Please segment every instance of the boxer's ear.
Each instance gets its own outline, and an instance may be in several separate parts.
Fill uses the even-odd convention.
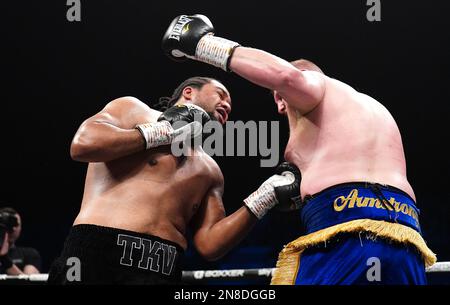
[[[283,98],[275,91],[274,92],[274,99],[277,106],[277,110],[279,114],[285,114],[287,110],[287,105]]]
[[[184,99],[189,101],[192,100],[195,93],[195,89],[194,88],[190,86],[186,86],[183,90],[182,93],[182,97],[183,95]]]

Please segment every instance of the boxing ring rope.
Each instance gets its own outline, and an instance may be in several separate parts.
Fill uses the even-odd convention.
[[[255,269],[239,269],[217,270],[203,270],[187,271],[183,271],[183,280],[190,281],[188,282],[199,280],[214,279],[229,280],[248,279],[267,278],[271,278],[276,268],[257,268]],[[426,269],[426,273],[450,272],[450,262],[437,262],[432,266]]]
[[[204,280],[222,280],[255,279],[262,278],[269,279],[273,274],[275,268],[257,268],[253,269],[235,269],[213,270],[201,270],[183,271],[183,280],[190,282]],[[19,280],[19,281],[40,282],[47,282],[48,274],[18,275],[14,276],[10,275],[0,274],[0,281]],[[450,272],[450,260],[445,262],[438,262],[426,269],[426,273],[433,273]]]

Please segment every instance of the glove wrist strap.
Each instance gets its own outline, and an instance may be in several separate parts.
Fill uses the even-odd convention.
[[[258,190],[254,192],[244,200],[245,205],[249,208],[252,213],[260,220],[270,209],[276,205],[277,201],[276,194],[275,194],[273,186],[269,184],[263,184]]]
[[[202,37],[197,45],[195,55],[195,59],[199,61],[207,63],[220,68],[226,71],[229,71],[229,62],[231,58],[233,52],[235,48],[239,46],[238,43],[230,40],[218,37],[209,34]]]
[[[137,125],[135,128],[140,132],[143,137],[145,141],[145,148],[148,149],[159,146],[163,145],[167,145],[171,143],[173,136],[173,129],[171,125],[168,121],[159,121],[161,122],[148,123]]]

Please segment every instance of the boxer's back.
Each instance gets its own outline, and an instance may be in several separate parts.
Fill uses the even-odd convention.
[[[377,182],[394,186],[403,190],[414,198],[414,193],[406,178],[406,168],[401,136],[395,121],[387,109],[374,99],[355,90],[342,82],[326,77],[326,87],[324,99],[314,110],[304,116],[299,117],[293,128],[286,150],[286,156],[287,160],[295,163],[302,171],[302,180],[301,191],[303,195],[315,193],[325,188],[336,184],[355,181],[362,181]]]

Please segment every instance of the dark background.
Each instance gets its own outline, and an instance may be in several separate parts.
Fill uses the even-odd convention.
[[[449,9],[445,1],[381,1],[381,22],[370,22],[366,20],[367,0],[327,1],[193,1],[81,1],[81,22],[67,22],[65,1],[18,1],[2,3],[1,30],[2,65],[1,70],[1,170],[0,206],[8,205],[16,208],[23,217],[23,234],[18,244],[35,247],[41,252],[45,273],[51,262],[58,254],[81,202],[86,165],[70,160],[69,145],[81,121],[97,112],[110,100],[125,95],[135,96],[151,105],[161,96],[169,95],[179,83],[190,76],[201,75],[215,77],[223,81],[233,96],[233,110],[230,120],[280,120],[267,90],[255,86],[233,74],[196,62],[174,63],[164,56],[160,47],[161,38],[171,20],[177,15],[200,13],[207,15],[215,25],[216,35],[237,41],[243,45],[263,49],[286,59],[308,58],[318,63],[327,74],[345,82],[377,99],[387,107],[396,119],[403,137],[408,166],[408,178],[416,192],[425,238],[440,261],[450,260],[449,158],[447,153],[449,109]],[[273,212],[260,223],[242,245],[219,262],[207,263],[198,258],[192,248],[188,252],[186,269],[254,267],[272,267],[282,245],[297,236],[300,231],[299,217],[295,213],[283,214]],[[260,157],[216,157],[225,177],[225,203],[228,214],[240,207],[242,200],[273,172],[270,168],[259,168]],[[288,130],[286,122],[281,118],[281,150],[286,143]]]

